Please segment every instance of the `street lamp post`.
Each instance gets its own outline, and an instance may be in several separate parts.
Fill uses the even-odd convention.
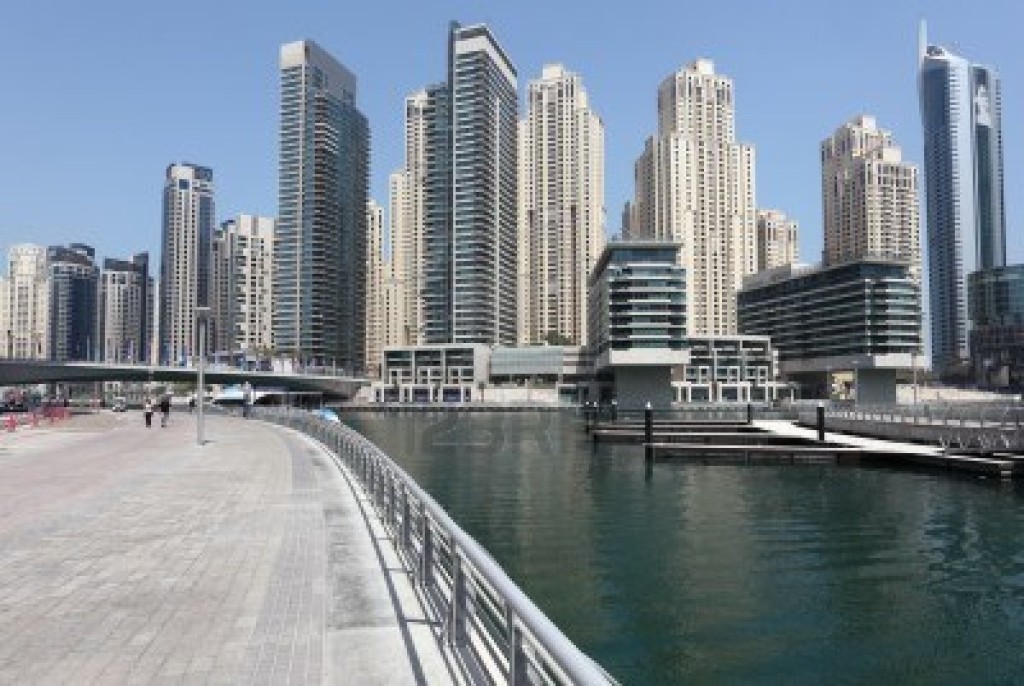
[[[210,308],[200,305],[196,310],[196,320],[198,336],[198,357],[196,403],[197,415],[197,444],[201,446],[205,443],[204,408],[204,394],[205,382],[204,378],[206,347],[206,333]]]

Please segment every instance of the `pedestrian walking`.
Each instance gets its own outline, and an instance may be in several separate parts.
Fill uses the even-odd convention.
[[[161,419],[161,426],[166,427],[168,422],[170,409],[170,395],[164,395],[161,399],[160,403]]]
[[[194,411],[196,404],[196,399],[194,395],[189,398],[189,411],[191,415]]]
[[[151,427],[153,411],[154,409],[152,400],[148,397],[147,397],[144,402],[143,408],[145,420],[145,425],[148,429]]]

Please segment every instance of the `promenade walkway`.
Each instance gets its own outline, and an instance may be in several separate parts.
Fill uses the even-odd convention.
[[[223,417],[208,418],[208,445],[196,446],[194,419],[186,413],[174,413],[169,428],[145,429],[139,412],[76,418],[60,425],[0,435],[0,683],[168,683],[367,684],[448,683],[465,681],[454,660],[443,649],[439,627],[425,617],[412,587],[365,503],[326,454],[305,436],[259,422]]]

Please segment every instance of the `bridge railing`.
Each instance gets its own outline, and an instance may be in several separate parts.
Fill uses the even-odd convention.
[[[298,410],[254,408],[253,416],[299,430],[322,442],[362,487],[381,522],[392,535],[396,551],[436,617],[442,618],[445,639],[452,649],[469,659],[488,681],[514,684],[616,684],[615,680],[571,642],[518,587],[484,549],[451,519],[444,509],[383,451],[353,429]]]

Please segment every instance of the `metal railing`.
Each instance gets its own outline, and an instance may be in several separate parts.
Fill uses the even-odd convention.
[[[320,441],[361,485],[381,522],[393,537],[395,549],[436,618],[442,621],[444,637],[450,648],[473,660],[475,666],[490,682],[514,684],[616,684],[615,680],[571,642],[516,585],[486,551],[451,519],[444,509],[383,451],[352,428],[298,410],[254,408],[253,417],[296,429]]]

